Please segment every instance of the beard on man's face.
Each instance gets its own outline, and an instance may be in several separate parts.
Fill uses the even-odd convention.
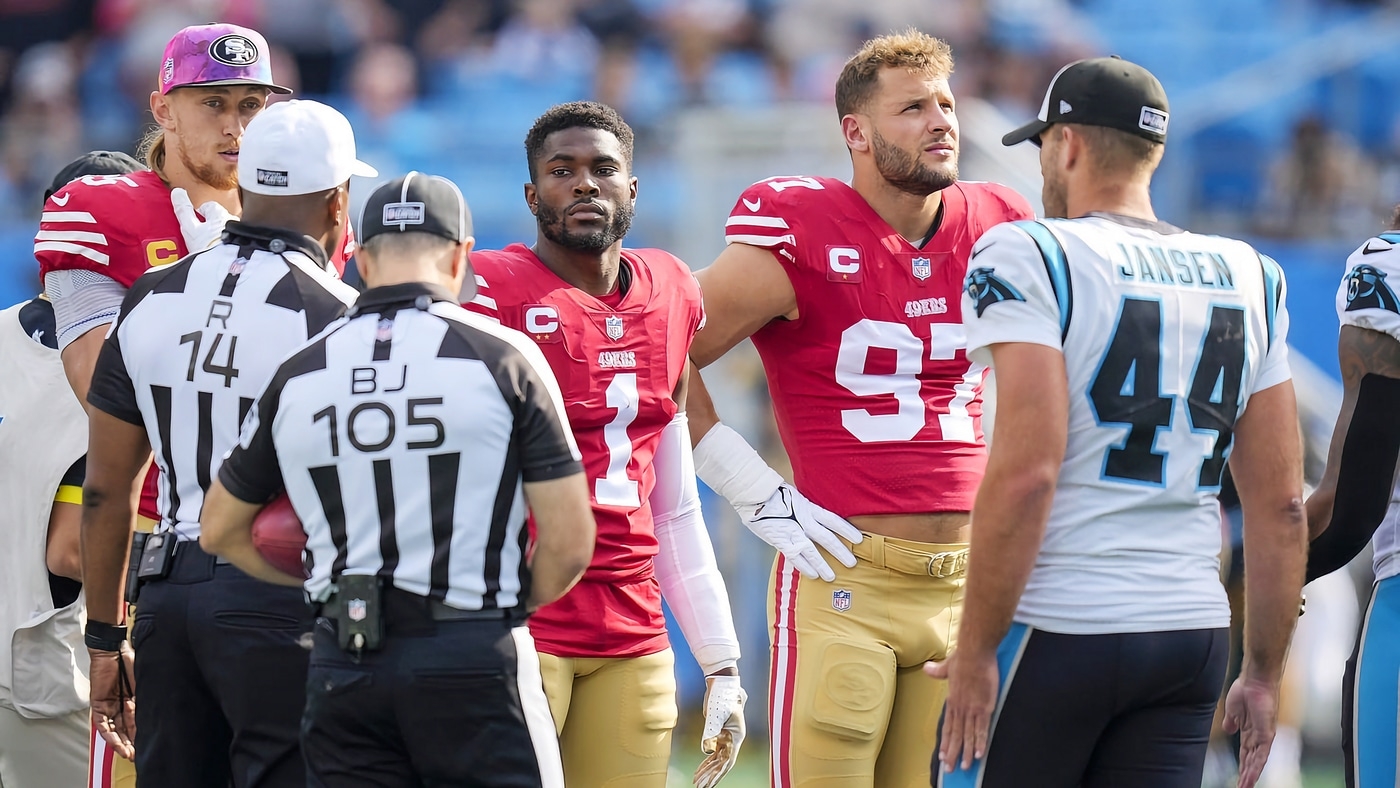
[[[615,207],[602,228],[578,232],[566,229],[566,211],[577,203],[571,204],[562,211],[551,208],[541,201],[537,209],[537,223],[544,236],[552,242],[567,249],[591,252],[601,252],[624,238],[629,231],[634,214],[634,209],[630,202],[622,202]]]
[[[185,167],[197,180],[219,191],[227,191],[237,188],[238,184],[236,168],[225,170],[221,166],[210,163],[197,163],[190,156],[184,145],[176,140],[175,149]]]
[[[926,196],[943,190],[957,181],[958,171],[956,159],[939,169],[935,169],[923,163],[914,155],[895,146],[875,131],[872,138],[875,165],[883,178],[897,189],[918,196]]]

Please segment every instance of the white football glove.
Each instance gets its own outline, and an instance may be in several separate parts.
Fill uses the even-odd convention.
[[[220,243],[224,227],[227,222],[238,218],[216,201],[209,201],[200,206],[197,213],[186,190],[179,188],[171,189],[171,203],[187,248],[190,253],[200,252]]]
[[[857,544],[863,537],[859,530],[843,518],[811,502],[789,483],[783,482],[765,502],[757,505],[736,505],[736,510],[747,527],[767,543],[782,553],[791,565],[808,578],[834,582],[835,573],[818,549],[818,544],[847,568],[856,566],[856,558],[842,539]]]
[[[712,489],[727,499],[750,530],[783,554],[805,577],[832,582],[836,575],[818,549],[818,544],[848,568],[855,566],[856,559],[844,541],[858,544],[863,537],[860,531],[843,518],[811,502],[769,466],[739,434],[724,424],[718,423],[711,428],[693,449],[697,475]]]
[[[707,686],[704,705],[706,716],[700,747],[707,756],[695,771],[694,784],[699,788],[714,788],[737,762],[739,751],[746,734],[744,711],[746,696],[738,676],[717,675],[706,677]]]

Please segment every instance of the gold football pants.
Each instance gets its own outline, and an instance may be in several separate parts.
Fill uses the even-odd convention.
[[[669,649],[649,655],[625,658],[568,658],[539,653],[539,657],[544,687],[559,736],[566,784],[583,788],[666,788],[672,733],[678,719],[673,652]]]
[[[945,682],[928,677],[921,671],[926,660],[944,660],[952,645],[962,605],[967,544],[928,544],[866,534],[862,543],[853,546],[858,565],[849,569],[833,561],[835,582],[805,579],[779,554],[770,587],[771,662],[769,708],[771,739],[771,785],[775,788],[924,788],[930,784],[930,763],[946,689]]]

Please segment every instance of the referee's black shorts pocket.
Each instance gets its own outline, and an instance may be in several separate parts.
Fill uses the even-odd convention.
[[[137,613],[131,632],[131,643],[133,650],[140,647],[140,644],[146,640],[154,630],[155,624],[155,614],[150,614],[142,615]]]
[[[305,622],[298,617],[254,610],[228,610],[215,613],[214,617],[218,626],[227,628],[264,631],[269,630],[295,630],[300,631],[305,628]]]
[[[426,690],[465,690],[478,691],[485,695],[504,690],[505,676],[502,671],[486,669],[419,669],[412,672],[412,681],[416,687]]]
[[[374,683],[374,674],[370,671],[344,667],[312,664],[309,670],[307,693],[309,697],[318,697],[332,698],[356,691],[370,689]]]

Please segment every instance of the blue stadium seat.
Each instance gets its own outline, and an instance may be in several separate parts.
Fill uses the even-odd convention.
[[[1254,210],[1263,182],[1266,168],[1265,147],[1255,133],[1246,127],[1235,124],[1227,124],[1209,128],[1197,134],[1193,141],[1196,165],[1196,176],[1193,190],[1197,209],[1234,214],[1245,218]]]

